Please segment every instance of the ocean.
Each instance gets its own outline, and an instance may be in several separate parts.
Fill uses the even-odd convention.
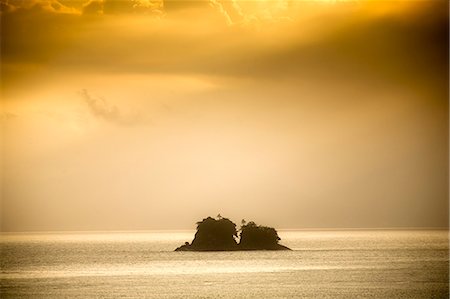
[[[193,239],[194,231],[172,232],[108,232],[40,233],[2,234],[0,239],[1,253],[0,298],[184,298],[259,298],[449,298],[449,247],[447,230],[430,230],[372,231],[279,231],[281,243],[293,249],[288,251],[198,252],[174,252],[175,247]]]

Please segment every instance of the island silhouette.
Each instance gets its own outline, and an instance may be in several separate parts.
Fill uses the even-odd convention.
[[[257,225],[254,221],[247,222],[243,219],[239,231],[236,228],[236,224],[229,219],[219,215],[215,218],[209,217],[205,218],[201,221],[197,222],[197,231],[193,240],[190,244],[188,242],[174,250],[177,251],[227,251],[250,250],[290,250],[289,248],[278,243],[280,239],[277,232],[274,228],[265,226]]]

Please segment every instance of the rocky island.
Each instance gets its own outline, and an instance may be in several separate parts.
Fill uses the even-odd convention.
[[[217,219],[208,217],[197,223],[197,231],[193,240],[190,244],[187,242],[174,251],[226,251],[249,250],[290,250],[289,248],[278,243],[280,239],[276,230],[271,227],[261,226],[251,221],[247,223],[243,220],[239,232],[236,228],[236,224],[227,218],[222,218],[219,213]]]

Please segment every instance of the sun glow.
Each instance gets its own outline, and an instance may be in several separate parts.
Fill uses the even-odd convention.
[[[1,1],[2,5],[2,111],[0,116],[3,136],[3,204],[2,224],[5,230],[50,229],[96,228],[119,227],[125,229],[163,225],[190,225],[192,213],[202,216],[212,210],[239,218],[239,213],[274,219],[272,224],[286,227],[313,226],[436,226],[446,223],[448,144],[448,68],[448,1],[321,0],[313,1],[243,1],[237,0],[169,1],[119,0],[47,0]]]

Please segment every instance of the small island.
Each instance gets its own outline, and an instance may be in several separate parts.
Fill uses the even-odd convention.
[[[261,226],[251,221],[247,223],[242,219],[241,227],[238,232],[235,224],[230,219],[222,217],[218,214],[217,219],[208,217],[197,223],[197,231],[191,245],[187,242],[174,251],[227,251],[250,250],[290,250],[289,248],[278,243],[280,239],[276,230],[271,227]]]

